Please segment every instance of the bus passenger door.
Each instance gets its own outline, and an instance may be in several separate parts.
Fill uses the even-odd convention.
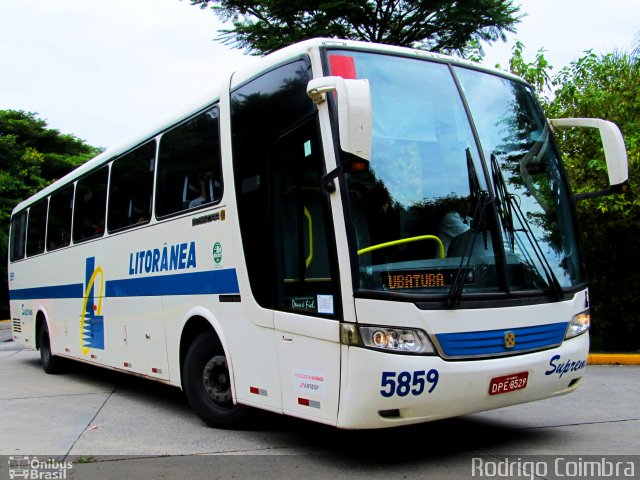
[[[279,139],[270,158],[271,176],[270,191],[273,256],[272,270],[273,284],[274,319],[284,412],[293,416],[306,417],[332,424],[336,423],[339,397],[340,371],[339,316],[341,312],[337,284],[337,268],[333,246],[333,229],[328,227],[330,216],[325,193],[320,186],[322,154],[315,117]]]

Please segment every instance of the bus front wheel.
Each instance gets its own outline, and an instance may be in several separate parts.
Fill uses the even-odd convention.
[[[227,360],[223,349],[216,337],[211,332],[204,332],[196,337],[188,349],[183,366],[183,387],[190,406],[203,421],[212,427],[225,428],[242,424],[247,419],[248,407],[233,403],[230,377]]]
[[[61,363],[61,359],[53,355],[51,350],[50,335],[46,321],[43,321],[39,331],[39,335],[38,342],[42,367],[47,374],[54,374],[60,372]]]

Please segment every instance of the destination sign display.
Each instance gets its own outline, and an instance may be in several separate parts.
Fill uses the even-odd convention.
[[[400,271],[394,271],[386,272],[387,280],[387,285],[390,290],[399,289],[437,288],[451,286],[459,269],[439,269],[437,270],[422,270]],[[474,274],[473,269],[469,269],[466,274],[465,284],[473,283],[474,279]]]

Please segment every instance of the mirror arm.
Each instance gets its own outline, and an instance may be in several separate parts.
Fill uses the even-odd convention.
[[[616,194],[623,193],[630,191],[630,186],[627,180],[623,183],[611,186],[607,189],[594,192],[589,192],[577,194],[574,195],[575,200],[578,201],[595,198],[612,195]]]
[[[334,180],[344,172],[342,165],[340,165],[334,169],[330,172],[327,173],[321,177],[321,187],[330,194],[336,191],[336,188]]]

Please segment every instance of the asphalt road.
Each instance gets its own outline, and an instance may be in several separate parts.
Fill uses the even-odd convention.
[[[182,393],[173,387],[76,363],[61,375],[46,375],[40,367],[38,352],[23,350],[9,340],[6,323],[0,326],[0,480],[8,479],[18,471],[9,469],[8,457],[58,461],[40,467],[40,471],[57,472],[64,479],[123,478],[317,479],[428,478],[569,478],[588,461],[599,461],[605,469],[617,462],[636,478],[640,478],[640,375],[640,366],[588,366],[582,386],[573,394],[544,401],[410,427],[370,431],[345,431],[288,417],[265,413],[258,414],[250,430],[219,430],[206,427],[191,411]],[[516,465],[507,476],[500,475],[501,466]],[[602,476],[582,476],[577,478],[606,478]],[[620,470],[618,478],[630,477]]]

